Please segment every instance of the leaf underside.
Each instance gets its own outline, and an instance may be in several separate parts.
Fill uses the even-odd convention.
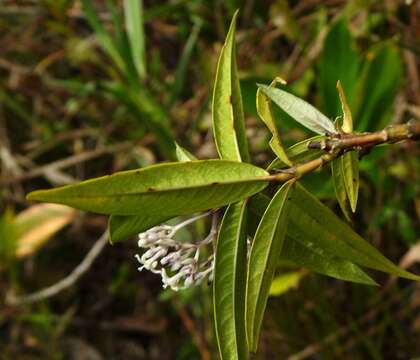
[[[219,58],[216,75],[213,94],[212,111],[213,130],[216,145],[220,158],[228,160],[244,161],[249,162],[248,146],[245,131],[243,106],[235,55],[235,29],[238,12],[236,12],[232,20],[226,39]]]
[[[159,218],[190,214],[213,208],[217,208],[245,198],[262,190],[267,184],[265,177],[269,174],[264,170],[249,164],[220,160],[205,160],[179,163],[164,163],[137,170],[126,171],[107,176],[89,180],[73,185],[65,186],[50,190],[42,190],[33,192],[28,195],[28,199],[49,202],[60,203],[84,210],[105,214],[118,215],[132,215]]]
[[[248,353],[245,332],[245,294],[247,238],[246,227],[246,200],[238,203],[232,204],[227,208],[220,226],[216,249],[213,288],[215,329],[220,353],[222,359],[246,359]]]

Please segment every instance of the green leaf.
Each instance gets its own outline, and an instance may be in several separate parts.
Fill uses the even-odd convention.
[[[322,108],[329,117],[336,117],[340,112],[340,104],[335,87],[339,79],[348,97],[350,108],[353,105],[356,93],[356,86],[359,80],[360,56],[356,49],[345,18],[342,18],[332,26],[325,39],[323,50],[320,56],[319,76],[320,82],[320,92],[322,103]]]
[[[340,157],[344,181],[344,183],[348,199],[349,199],[351,209],[354,213],[356,210],[357,202],[358,198],[359,182],[359,166],[358,151],[351,151],[346,153]]]
[[[266,85],[258,84],[258,85],[262,92],[266,95],[285,112],[305,127],[319,134],[331,133],[333,134],[337,132],[332,122],[318,110],[310,104],[303,100],[283,90],[276,88],[272,88]]]
[[[111,244],[113,243],[124,240],[135,235],[147,230],[156,225],[164,222],[170,219],[172,217],[164,216],[160,218],[157,216],[148,217],[146,213],[140,216],[125,216],[111,215],[108,222],[108,226]],[[195,156],[175,142],[177,160],[185,162],[196,160]]]
[[[352,133],[353,131],[353,121],[351,112],[345,96],[345,94],[340,81],[338,79],[337,83],[337,87],[341,104],[343,115],[343,123],[342,130],[346,133]]]
[[[235,29],[238,12],[236,12],[233,17],[228,34],[220,55],[217,68],[213,94],[212,112],[213,130],[216,145],[220,158],[228,160],[245,161],[249,161],[249,157],[247,141],[245,131],[244,116],[241,93],[235,55]]]
[[[273,278],[277,260],[281,252],[286,231],[289,213],[288,208],[290,202],[292,186],[295,180],[290,180],[281,187],[271,201],[263,215],[256,231],[249,256],[246,296],[246,306],[247,338],[249,347],[251,351],[255,352],[258,345],[259,335],[266,306],[271,282]]]
[[[290,272],[282,274],[274,278],[271,284],[269,292],[269,296],[279,296],[283,294],[292,289],[297,287],[300,281],[307,273],[303,271],[293,271],[295,272]]]
[[[143,79],[146,75],[146,60],[145,41],[144,30],[143,7],[143,0],[125,0],[124,3],[125,23],[134,64],[140,78]]]
[[[281,254],[280,259],[288,260],[298,265],[318,273],[342,280],[371,285],[376,285],[375,281],[373,280],[363,271],[356,265],[344,259],[331,254],[327,249],[323,249],[309,239],[302,237],[291,238],[290,224],[287,231],[287,236]],[[252,197],[249,203],[249,209],[252,216],[249,217],[251,221],[255,221],[261,218],[270,201],[268,196],[259,193]],[[329,237],[329,233],[326,231],[319,236]]]
[[[316,136],[306,139],[295,144],[290,147],[286,150],[286,154],[293,164],[303,163],[317,158],[325,153],[325,150],[311,149],[308,148],[308,144],[312,141],[320,141],[326,138],[322,135],[316,135]],[[288,166],[279,158],[275,158],[272,162],[268,167],[267,170],[282,168]]]
[[[179,144],[175,142],[176,152],[176,156],[178,160],[179,161],[183,161],[183,162],[187,161],[191,161],[196,160],[196,157],[187,150],[179,145]]]
[[[340,257],[333,255],[328,251],[326,251],[320,247],[315,243],[311,242],[309,238],[303,238],[301,237],[293,238],[288,233],[281,256],[281,259],[289,260],[298,265],[318,273],[332,277],[340,280],[349,281],[362,284],[371,285],[377,285],[377,283],[358,266],[351,262]]]
[[[269,129],[272,134],[272,137],[270,141],[270,145],[273,151],[282,162],[289,166],[292,166],[292,163],[288,157],[283,147],[280,136],[279,132],[278,132],[273,113],[270,99],[258,88],[256,98],[256,106],[257,112],[260,117]],[[279,79],[275,79],[270,85],[270,87],[274,87],[278,81],[284,82],[284,80]]]
[[[403,68],[400,54],[396,46],[391,43],[385,43],[378,46],[375,50],[368,53],[366,63],[364,67],[362,79],[363,79],[362,85],[359,90],[361,101],[356,114],[357,124],[356,128],[360,131],[372,131],[381,129],[386,126],[389,120],[387,116],[394,102],[395,96],[401,82],[403,72]]]
[[[190,214],[213,208],[217,208],[245,198],[262,190],[267,184],[267,171],[249,164],[220,160],[206,160],[177,163],[166,163],[155,165],[142,169],[120,172],[112,175],[89,180],[73,185],[69,185],[49,190],[34,191],[27,196],[29,200],[59,203],[85,210],[104,214],[121,215],[139,215],[159,218]]]
[[[336,158],[331,163],[331,167],[333,183],[336,196],[340,207],[347,220],[352,223],[352,221],[350,209],[350,205],[344,181],[343,167],[341,158]]]
[[[401,269],[385,257],[374,247],[362,238],[350,227],[342,221],[328,208],[324,205],[311,194],[298,184],[294,193],[293,200],[290,205],[290,221],[288,229],[288,235],[295,239],[301,239],[309,244],[311,243],[335,256],[340,257],[361,266],[385,272],[394,275],[413,280],[420,280],[420,276],[415,275]]]
[[[216,248],[213,288],[213,296],[215,327],[218,345],[221,359],[246,359],[248,351],[247,348],[245,330],[245,292],[247,245],[246,240],[247,236],[245,224],[246,224],[246,200],[242,202],[230,205],[225,212],[219,231]]]

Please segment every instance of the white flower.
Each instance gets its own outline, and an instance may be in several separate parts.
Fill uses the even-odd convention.
[[[213,276],[214,260],[213,254],[208,258],[200,261],[200,249],[213,242],[217,232],[217,215],[213,212],[209,212],[193,217],[175,226],[163,225],[156,226],[144,232],[139,234],[138,246],[146,250],[141,256],[137,254],[134,256],[141,265],[137,270],[141,271],[145,269],[161,275],[164,288],[169,287],[175,291],[197,285],[207,278],[211,281]],[[175,240],[174,237],[178,230],[210,214],[213,215],[212,227],[208,235],[202,240],[196,243],[186,243]]]

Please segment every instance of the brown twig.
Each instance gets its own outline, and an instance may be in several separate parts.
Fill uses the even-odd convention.
[[[294,178],[299,179],[304,175],[320,168],[348,151],[357,149],[362,151],[380,144],[392,143],[404,140],[416,140],[420,139],[420,121],[411,121],[402,125],[396,125],[390,126],[381,131],[372,133],[356,134],[335,134],[321,141],[313,141],[308,144],[308,149],[321,149],[327,152],[316,159],[295,165],[289,168],[278,170],[277,173],[267,176],[261,178],[261,181],[265,181],[284,182]]]
[[[420,121],[411,120],[405,124],[397,125],[392,125],[378,132],[358,134],[341,134],[336,137],[331,137],[321,141],[313,141],[309,143],[308,148],[313,149],[321,149],[327,151],[333,151],[338,149],[343,151],[357,149],[361,149],[365,147],[370,147],[381,144],[389,143],[393,143],[404,140],[416,140],[420,139]]]

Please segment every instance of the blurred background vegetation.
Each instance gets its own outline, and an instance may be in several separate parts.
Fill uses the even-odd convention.
[[[256,83],[268,83],[279,74],[288,81],[287,89],[317,105],[331,119],[341,114],[335,83],[340,78],[353,113],[356,131],[370,131],[420,116],[420,5],[419,1],[379,0],[288,0],[146,0],[137,2],[108,0],[0,0],[0,359],[210,359],[216,356],[208,285],[178,293],[163,290],[158,275],[137,272],[135,239],[106,248],[84,277],[73,286],[47,300],[20,306],[8,306],[4,300],[8,292],[29,293],[59,281],[73,270],[106,228],[106,217],[59,208],[40,207],[25,201],[25,192],[175,159],[175,141],[202,159],[217,157],[212,137],[210,105],[216,62],[233,12],[240,7],[237,41],[238,63],[253,162],[266,167],[274,157],[268,147],[269,133],[255,113]],[[420,357],[420,290],[417,284],[374,274],[383,287],[379,288],[346,283],[294,269],[280,263],[279,274],[296,270],[301,276],[277,279],[278,289],[270,299],[257,359],[414,359]],[[399,145],[376,148],[361,161],[361,189],[354,227],[391,259],[419,273],[420,246],[415,246],[420,237],[420,148],[414,141]],[[309,189],[339,213],[328,168],[303,179]],[[276,116],[285,143],[290,145],[309,135],[279,111]],[[193,239],[205,233],[205,224],[199,224],[182,236]]]

